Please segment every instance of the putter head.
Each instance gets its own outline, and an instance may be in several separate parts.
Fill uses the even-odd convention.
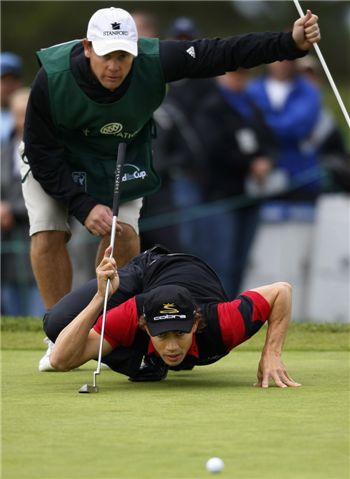
[[[86,384],[79,389],[79,393],[97,393],[99,391],[97,386],[93,386]]]

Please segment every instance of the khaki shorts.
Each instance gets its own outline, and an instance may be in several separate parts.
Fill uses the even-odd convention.
[[[30,228],[29,232],[30,236],[43,231],[65,231],[69,240],[71,232],[68,220],[68,213],[67,208],[51,197],[45,192],[38,181],[34,179],[28,165],[22,161],[21,168],[21,177],[25,179],[22,185],[23,194],[29,218]],[[123,204],[119,207],[118,221],[125,223],[133,227],[136,233],[139,234],[139,223],[140,212],[142,205],[142,198],[137,199]]]

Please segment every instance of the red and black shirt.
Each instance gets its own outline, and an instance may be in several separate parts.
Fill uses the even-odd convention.
[[[245,291],[236,300],[219,303],[211,303],[200,305],[206,324],[205,328],[194,335],[192,345],[187,355],[194,364],[200,365],[209,364],[216,361],[225,355],[232,349],[246,340],[258,331],[268,318],[270,313],[270,307],[266,300],[256,291]],[[138,320],[142,310],[140,306],[139,297],[135,296],[124,303],[108,311],[106,318],[104,337],[109,344],[115,349],[119,347],[132,347],[140,330],[138,324]],[[156,353],[149,338],[143,343],[146,347],[145,354]],[[102,318],[100,317],[94,327],[95,331],[101,335],[101,328]]]

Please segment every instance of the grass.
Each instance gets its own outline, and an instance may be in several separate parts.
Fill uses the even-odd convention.
[[[98,379],[99,394],[81,395],[77,392],[81,385],[91,382],[96,363],[92,361],[77,371],[66,373],[37,373],[37,364],[43,351],[41,323],[35,320],[4,319],[2,326],[2,397],[3,479],[160,479],[203,479],[210,476],[204,468],[208,457],[219,456],[225,461],[225,470],[219,477],[234,479],[349,479],[349,327],[344,325],[292,324],[283,359],[292,377],[303,383],[303,388],[282,390],[277,388],[263,390],[252,387],[264,333],[259,334],[218,363],[186,372],[170,372],[167,380],[160,383],[144,384],[129,383],[126,378],[111,371],[104,371]]]

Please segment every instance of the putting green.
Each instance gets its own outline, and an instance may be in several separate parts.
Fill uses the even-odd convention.
[[[225,468],[220,477],[234,479],[288,479],[348,479],[349,475],[349,355],[343,350],[349,336],[342,328],[337,347],[332,351],[286,350],[284,361],[292,377],[303,384],[302,388],[292,389],[271,388],[264,390],[252,387],[260,353],[244,346],[216,364],[186,372],[170,372],[167,380],[160,383],[144,384],[129,383],[126,378],[111,371],[103,371],[98,380],[99,394],[78,394],[78,389],[87,382],[91,383],[95,362],[90,362],[78,371],[66,373],[38,373],[36,368],[43,351],[5,349],[2,353],[2,392],[3,396],[2,423],[3,457],[3,479],[81,479],[201,479],[211,476],[204,468],[208,458],[219,455],[225,462]],[[319,344],[332,344],[333,332],[320,329],[324,339]],[[293,344],[293,333],[289,341]],[[298,341],[294,339],[294,350]]]

